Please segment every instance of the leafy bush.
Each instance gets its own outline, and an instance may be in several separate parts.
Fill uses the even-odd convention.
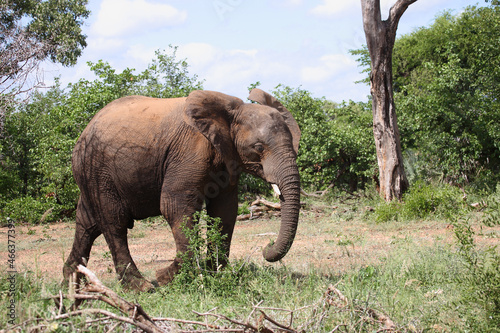
[[[265,181],[255,176],[245,173],[240,176],[239,186],[239,190],[240,198],[249,195],[257,195],[255,194],[266,196],[271,194],[271,186]]]
[[[462,193],[459,189],[447,184],[430,184],[419,181],[410,187],[409,191],[403,195],[403,202],[382,202],[375,208],[375,220],[378,222],[385,222],[393,220],[406,220],[425,219],[430,217],[441,218],[448,218],[452,216],[458,215],[465,209],[463,201],[461,198]]]
[[[487,197],[486,202],[485,217],[483,221],[485,225],[490,226],[496,225],[500,223],[500,182],[496,186],[496,191],[492,193]]]
[[[446,217],[450,214],[457,214],[462,208],[463,204],[461,200],[461,193],[459,189],[447,184],[439,184],[435,185],[418,182],[412,186],[409,192],[405,194],[403,198],[404,204],[402,207],[402,214],[404,218],[411,219],[424,219],[430,216],[439,217]]]
[[[35,224],[41,222],[53,220],[55,216],[57,216],[59,212],[55,209],[57,205],[55,201],[51,198],[44,199],[40,200],[29,196],[25,196],[14,199],[6,203],[0,211],[0,221],[7,221],[7,219],[17,223],[26,223]]]
[[[397,221],[400,216],[401,212],[401,208],[402,204],[396,201],[386,202],[385,201],[379,203],[375,210],[374,220],[378,223],[393,221]]]

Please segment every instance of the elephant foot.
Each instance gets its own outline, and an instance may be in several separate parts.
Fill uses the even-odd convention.
[[[176,274],[179,272],[180,268],[180,262],[176,260],[174,260],[174,261],[169,267],[162,269],[156,271],[156,278],[159,285],[166,285],[172,282]]]
[[[152,292],[154,291],[156,286],[152,283],[142,277],[129,277],[127,278],[122,280],[123,285],[126,290],[128,290],[140,292]]]
[[[77,266],[80,264],[76,262],[70,263],[66,262],[64,265],[63,270],[63,279],[62,286],[68,287],[71,280],[71,283],[75,283],[78,285],[84,276],[84,275],[78,272],[77,271]]]

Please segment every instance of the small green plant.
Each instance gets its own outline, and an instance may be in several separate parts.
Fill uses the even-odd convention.
[[[498,225],[500,222],[500,183],[498,183],[496,187],[496,191],[489,195],[486,201],[486,208],[484,221],[485,225],[489,226]]]
[[[249,203],[247,202],[243,202],[238,208],[238,215],[247,214],[251,213],[250,212],[249,207]]]
[[[175,277],[174,284],[182,288],[193,288],[196,290],[201,290],[212,291],[219,295],[231,292],[238,283],[242,265],[237,269],[238,264],[234,265],[228,264],[228,253],[226,243],[227,235],[221,235],[222,226],[219,218],[213,218],[209,216],[204,211],[195,213],[193,217],[193,225],[190,229],[186,219],[181,229],[189,240],[188,251],[179,255],[182,261],[180,273]]]
[[[462,300],[463,305],[475,304],[481,311],[484,315],[478,317],[476,313],[466,313],[472,329],[479,331],[491,331],[500,327],[500,255],[496,246],[491,246],[483,250],[477,248],[474,238],[477,235],[467,217],[458,218],[453,221],[454,231],[459,247],[459,252],[463,259],[468,274],[462,275],[462,281],[460,281],[464,289]],[[490,216],[486,216],[482,223],[490,221]],[[464,306],[461,308],[470,311],[470,306]],[[497,219],[496,224],[499,223]]]
[[[398,220],[401,213],[401,208],[402,204],[396,201],[392,201],[388,203],[387,202],[383,202],[378,205],[375,210],[374,218],[377,223],[381,223]]]

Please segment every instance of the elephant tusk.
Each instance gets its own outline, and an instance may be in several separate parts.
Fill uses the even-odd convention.
[[[281,195],[281,192],[277,184],[271,184],[272,187],[274,191],[278,197]]]

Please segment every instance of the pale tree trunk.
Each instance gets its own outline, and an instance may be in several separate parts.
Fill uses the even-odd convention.
[[[400,18],[409,5],[418,0],[399,0],[392,6],[387,20],[381,20],[380,0],[361,0],[364,29],[371,60],[371,76],[370,74],[373,117],[373,126],[379,170],[380,194],[388,201],[395,199],[401,199],[403,193],[408,187],[408,182],[404,170],[402,154],[393,94],[392,79],[392,55],[398,23]]]

